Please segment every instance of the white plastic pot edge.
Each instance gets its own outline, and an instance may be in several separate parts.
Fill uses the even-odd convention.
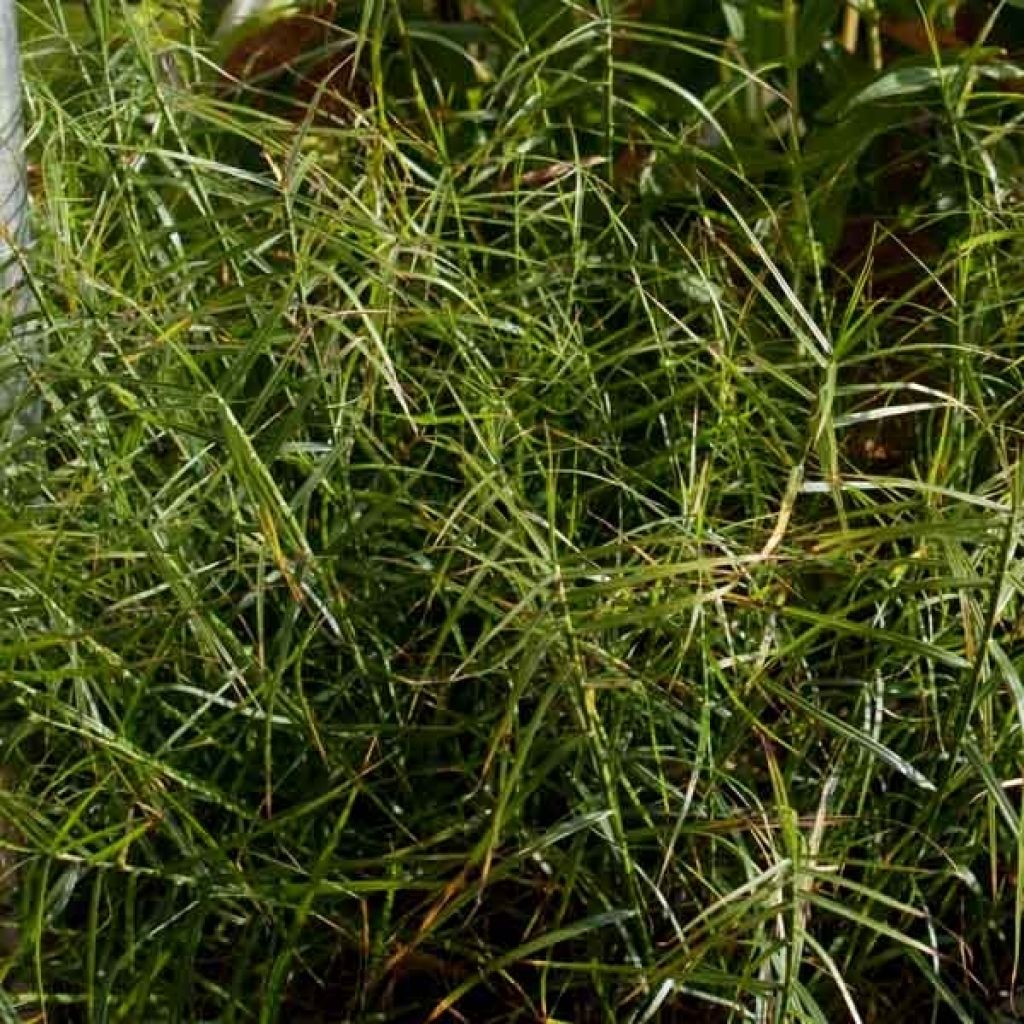
[[[16,0],[0,0],[0,302],[4,307],[0,312],[0,320],[6,321],[12,312],[18,324],[8,339],[0,338],[0,414],[10,411],[22,398],[27,382],[24,366],[26,360],[34,361],[38,356],[30,322],[25,318],[32,307],[32,296],[25,276],[24,261],[30,241],[28,192],[26,180],[25,137],[22,116],[22,86],[20,52],[18,42]],[[22,421],[38,418],[38,408],[34,406],[22,414]]]

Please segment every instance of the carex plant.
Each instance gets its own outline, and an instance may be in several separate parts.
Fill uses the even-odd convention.
[[[5,444],[0,549],[4,887],[13,927],[3,962],[3,1013],[72,1021],[757,1021],[1014,1020],[1020,940],[1021,635],[1019,625],[1020,165],[1013,7],[952,4],[506,2],[168,5],[39,2],[22,8],[33,245],[28,267],[43,358],[26,383],[43,416]]]

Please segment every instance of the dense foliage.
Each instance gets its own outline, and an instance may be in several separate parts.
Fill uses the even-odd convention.
[[[454,1022],[1001,1021],[1016,1019],[1024,901],[1021,820],[1024,702],[1021,587],[1022,207],[1020,12],[1012,5],[764,0],[494,0],[432,6],[383,0],[290,7],[214,40],[221,6],[33,1],[22,10],[36,243],[29,260],[47,360],[29,369],[44,421],[0,447],[0,646],[3,857],[9,910],[0,1019],[66,1021]]]

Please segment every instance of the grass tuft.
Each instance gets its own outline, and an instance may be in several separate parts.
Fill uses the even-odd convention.
[[[0,1016],[13,1020],[296,1022],[1000,1021],[1014,1019],[1021,954],[1022,540],[1020,180],[1013,61],[985,47],[898,56],[877,32],[852,56],[835,42],[840,4],[780,4],[778,17],[729,3],[683,17],[654,2],[640,21],[611,4],[480,4],[480,19],[447,25],[399,3],[343,4],[312,65],[339,73],[312,80],[299,66],[226,87],[189,15],[88,4],[89,22],[42,0],[24,12],[35,242],[30,271],[47,358],[30,372],[44,418],[0,447],[0,673],[3,722],[0,863],[9,904]]]

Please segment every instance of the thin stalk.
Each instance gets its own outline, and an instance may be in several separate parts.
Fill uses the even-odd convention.
[[[842,33],[842,44],[845,50],[851,54],[856,53],[859,38],[860,26],[860,10],[852,4],[848,3],[845,10]]]
[[[882,69],[884,62],[883,58],[881,28],[881,14],[874,0],[862,0],[861,8],[868,25],[869,50],[872,70],[879,73]]]

